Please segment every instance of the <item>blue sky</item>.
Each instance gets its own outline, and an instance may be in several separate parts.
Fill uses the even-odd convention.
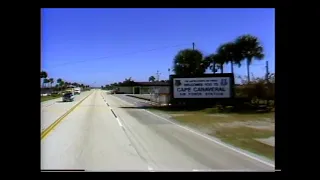
[[[83,9],[53,9],[42,9],[41,42],[41,63],[42,69],[48,72],[49,76],[55,79],[61,78],[67,81],[88,84],[95,82],[97,86],[103,85],[114,82],[122,81],[126,78],[131,77],[136,81],[147,81],[149,76],[156,74],[158,69],[161,74],[159,79],[168,79],[168,68],[172,68],[172,60],[179,50],[192,47],[192,42],[195,42],[195,48],[200,50],[206,55],[213,53],[220,44],[234,40],[237,36],[249,33],[259,38],[265,49],[266,58],[262,61],[254,61],[250,71],[256,76],[263,76],[265,72],[265,60],[269,61],[270,72],[274,72],[275,46],[275,25],[274,9],[213,9],[209,8],[193,9],[163,9],[118,9],[114,8],[110,9],[87,8]],[[245,63],[241,68],[235,67],[235,75],[246,75]],[[230,66],[226,65],[224,72],[230,72]]]

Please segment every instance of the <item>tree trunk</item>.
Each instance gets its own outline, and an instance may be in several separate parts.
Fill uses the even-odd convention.
[[[233,61],[231,61],[231,73],[234,73]]]
[[[248,58],[247,61],[247,73],[248,79],[248,83],[250,83],[250,67],[249,69],[250,66],[251,58]]]
[[[221,64],[220,71],[221,69],[221,74],[223,74],[223,64]]]
[[[216,64],[217,63],[213,62],[213,74],[217,73],[216,72]]]

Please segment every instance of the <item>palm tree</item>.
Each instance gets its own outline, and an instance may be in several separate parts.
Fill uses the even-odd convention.
[[[214,54],[212,58],[215,63],[217,67],[217,69],[220,69],[221,73],[223,73],[224,67],[225,62],[226,64],[226,57],[222,54]]]
[[[57,82],[59,86],[59,90],[61,90],[64,84],[64,81],[60,78],[56,80],[58,81]]]
[[[150,76],[149,78],[149,82],[154,82],[156,78],[154,76]]]
[[[64,81],[60,78],[56,80],[58,81],[56,82],[60,85],[58,86],[61,86],[61,82]]]
[[[47,78],[48,76],[47,72],[43,71],[40,72],[40,78],[41,76],[40,80],[41,79],[43,83],[43,87],[44,85],[45,84],[43,79]]]
[[[41,78],[47,78],[48,74],[46,73],[48,72],[42,71],[40,73]]]
[[[50,87],[52,87],[53,82],[54,84],[54,79],[52,78],[49,79]]]
[[[238,48],[240,48],[243,58],[241,59],[246,59],[247,61],[247,68],[248,84],[250,81],[250,69],[249,67],[254,59],[261,60],[264,58],[263,48],[259,41],[257,37],[250,35],[244,35],[239,37],[238,37],[235,42]]]
[[[50,80],[46,78],[43,80],[43,83],[44,85],[50,82]]]
[[[217,52],[217,54],[223,55],[221,56],[225,58],[225,63],[230,63],[231,65],[231,73],[234,73],[234,64],[237,64],[239,67],[241,64],[241,62],[243,59],[241,52],[241,49],[235,44],[237,43],[231,42],[227,42],[229,43],[222,44],[222,45],[218,47]]]
[[[175,57],[174,56],[173,65],[173,71],[178,75],[200,75],[204,73],[207,68],[207,63],[204,61],[202,52],[201,52],[198,50],[189,49],[186,49],[179,51]]]
[[[217,71],[217,67],[216,64],[217,64],[213,57],[215,56],[215,54],[211,54],[207,56],[204,58],[204,60],[210,69],[211,69],[213,73],[214,75]]]

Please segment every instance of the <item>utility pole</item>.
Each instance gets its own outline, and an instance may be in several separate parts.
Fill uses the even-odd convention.
[[[161,72],[160,74],[158,70],[156,74],[157,80],[158,82],[160,77]]]
[[[192,44],[193,48],[194,51],[195,44],[194,41]]]
[[[268,84],[269,80],[269,70],[268,61],[266,61],[266,75],[265,79],[267,82]]]
[[[269,75],[269,70],[268,61],[266,61],[266,77],[264,78],[266,78],[267,92],[271,91],[270,90]],[[269,93],[267,93],[267,99],[266,97],[267,101],[267,108],[269,105]]]

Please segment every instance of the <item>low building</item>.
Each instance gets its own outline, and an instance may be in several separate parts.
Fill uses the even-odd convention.
[[[157,91],[165,93],[169,93],[170,87],[169,83],[167,82],[132,82],[130,86],[128,85],[119,85],[117,88],[117,93],[130,94],[150,94],[154,92],[155,91]]]
[[[170,83],[168,82],[164,82],[159,81],[155,82],[134,82],[129,85],[131,86],[125,85],[121,85],[117,87],[117,93],[128,94],[132,94],[133,96],[142,97],[149,99],[152,102],[156,103],[160,105],[165,105],[169,103],[170,99]]]

